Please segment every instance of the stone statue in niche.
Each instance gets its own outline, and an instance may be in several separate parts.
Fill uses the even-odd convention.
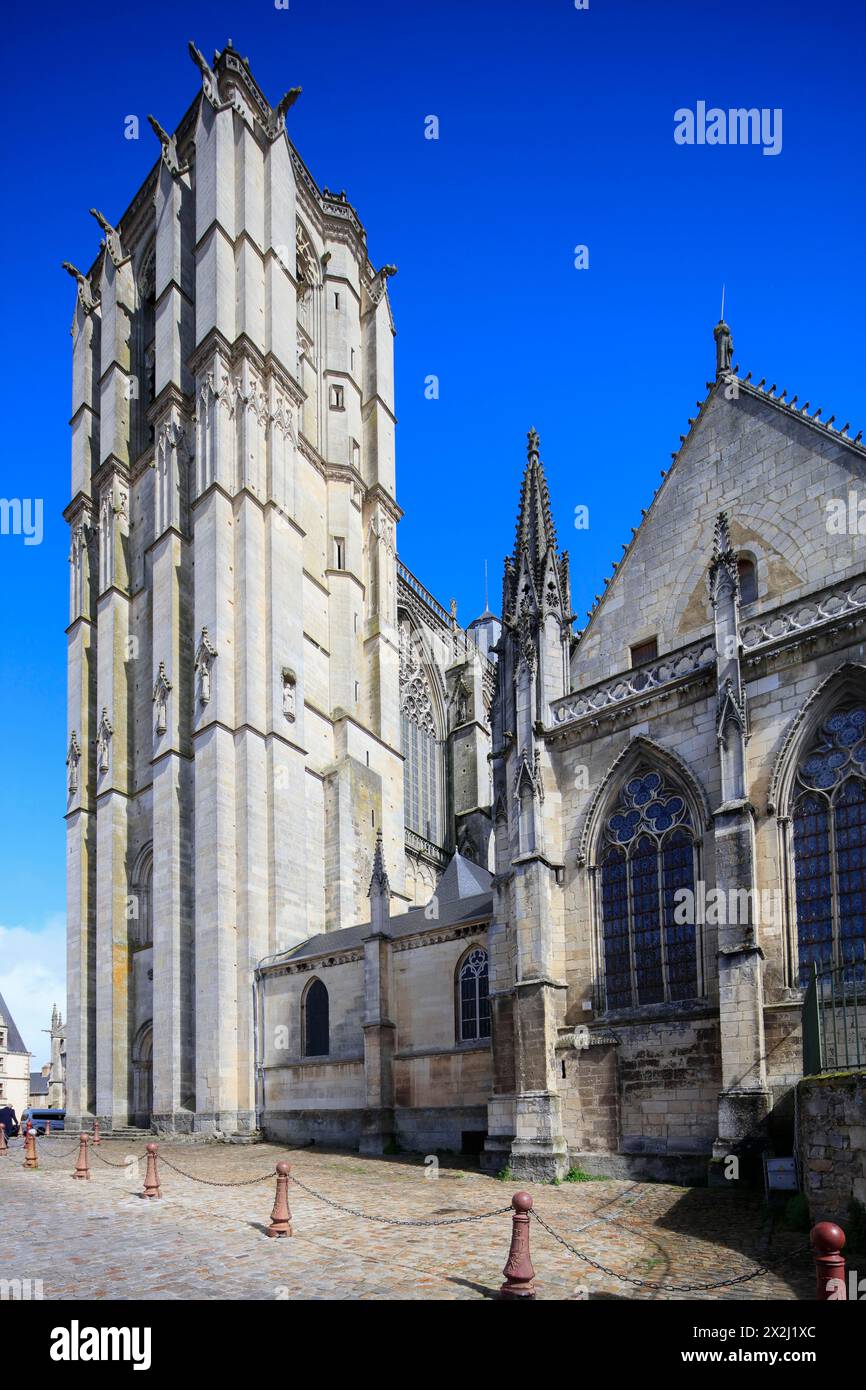
[[[291,670],[284,668],[282,672],[282,707],[284,716],[293,723],[296,717],[296,677]]]
[[[211,669],[213,661],[217,655],[216,648],[210,640],[207,627],[203,627],[198,648],[195,657],[195,667],[199,675],[200,684],[199,697],[202,705],[209,703],[211,696]]]

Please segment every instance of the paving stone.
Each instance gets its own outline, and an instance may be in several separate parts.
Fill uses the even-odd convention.
[[[388,1226],[340,1211],[291,1184],[294,1238],[274,1241],[264,1237],[274,1199],[276,1161],[289,1160],[293,1176],[325,1197],[373,1216],[427,1221],[489,1212],[509,1205],[513,1187],[474,1171],[443,1167],[433,1180],[420,1157],[367,1158],[315,1149],[287,1150],[274,1145],[160,1146],[160,1153],[184,1172],[223,1186],[206,1185],[161,1166],[162,1200],[143,1199],[144,1145],[105,1141],[91,1158],[93,1177],[89,1184],[70,1178],[75,1158],[56,1141],[39,1144],[40,1169],[26,1173],[17,1148],[0,1162],[0,1195],[5,1231],[27,1231],[27,1241],[13,1242],[3,1277],[42,1280],[46,1299],[463,1300],[491,1298],[500,1287],[512,1227],[508,1214],[454,1226]],[[648,1281],[638,1288],[581,1262],[533,1223],[530,1243],[539,1299],[575,1300],[584,1297],[755,1299],[809,1299],[814,1291],[811,1259],[800,1255],[807,1237],[783,1231],[773,1235],[769,1257],[774,1272],[706,1293],[667,1291],[664,1286],[712,1283],[749,1272],[765,1258],[766,1210],[760,1195],[617,1180],[553,1185],[527,1183],[536,1210],[555,1231],[608,1270]],[[128,1169],[119,1166],[129,1154],[136,1157]]]

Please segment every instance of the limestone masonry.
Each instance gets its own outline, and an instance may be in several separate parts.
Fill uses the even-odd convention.
[[[173,135],[150,118],[162,152],[149,177],[116,224],[94,209],[103,239],[93,267],[75,277],[69,646],[67,1123],[98,1115],[101,1125],[351,1143],[376,1153],[394,1146],[479,1151],[486,1166],[540,1178],[560,1176],[573,1164],[617,1174],[695,1176],[712,1159],[762,1146],[802,1075],[801,1002],[811,968],[863,972],[866,843],[866,568],[858,529],[827,528],[827,503],[865,485],[866,449],[777,393],[738,375],[728,325],[715,327],[716,371],[677,457],[579,634],[574,631],[568,557],[557,544],[538,437],[531,431],[499,616],[486,612],[465,631],[399,560],[390,267],[370,263],[364,229],[346,195],[319,189],[285,131],[296,88],[272,107],[231,45],[209,62],[191,45],[202,87]],[[715,890],[743,913],[687,910]]]

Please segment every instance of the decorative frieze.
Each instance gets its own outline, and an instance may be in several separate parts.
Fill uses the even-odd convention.
[[[711,639],[702,639],[663,659],[625,673],[580,692],[566,696],[552,705],[554,723],[558,726],[591,717],[630,700],[665,693],[668,688],[685,681],[714,665],[716,658],[715,645]]]
[[[748,622],[741,630],[741,640],[745,652],[753,652],[767,645],[777,643],[786,644],[792,639],[798,639],[803,635],[810,635],[825,626],[852,615],[858,618],[866,615],[866,583],[858,582],[840,585],[820,595],[788,605]]]

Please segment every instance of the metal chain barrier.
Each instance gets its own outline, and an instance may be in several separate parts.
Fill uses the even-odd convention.
[[[749,1271],[713,1281],[687,1285],[658,1282],[633,1275],[622,1274],[579,1250],[551,1227],[532,1207],[529,1214],[549,1236],[572,1255],[595,1270],[618,1281],[643,1289],[666,1293],[710,1292],[747,1283],[761,1276],[773,1273],[773,1267],[765,1261]],[[336,1210],[366,1221],[397,1227],[441,1227],[468,1224],[512,1213],[512,1204],[486,1212],[453,1218],[394,1218],[367,1213],[341,1203],[311,1188],[290,1172],[289,1181],[311,1197]],[[219,1188],[250,1186],[273,1180],[273,1171],[248,1179],[220,1181],[201,1177],[179,1168],[160,1152],[158,1161],[174,1172],[192,1182]],[[125,1169],[140,1162],[146,1155],[130,1155],[121,1164],[104,1157],[95,1144],[89,1150],[105,1165],[117,1169]],[[812,1252],[808,1244],[772,1262],[778,1267]],[[608,1216],[596,1216],[579,1229],[584,1230],[596,1223],[612,1219]],[[73,1148],[52,1154],[51,1157],[66,1157],[80,1150],[77,1143]],[[14,1147],[23,1148],[23,1140],[18,1140]],[[622,1205],[622,1197],[613,1206]]]
[[[56,1150],[54,1147],[54,1141],[51,1141],[49,1147],[45,1147],[46,1143],[46,1136],[40,1136],[37,1147],[37,1156],[40,1161],[44,1158],[64,1158],[78,1152],[80,1146],[78,1141],[70,1148],[63,1150]]]
[[[126,1160],[120,1163],[113,1162],[104,1156],[95,1145],[91,1144],[88,1151],[92,1156],[94,1155],[107,1166],[117,1169],[125,1169],[129,1168],[133,1165]],[[147,1155],[128,1155],[136,1164],[144,1159]]]
[[[541,1227],[556,1241],[573,1255],[596,1270],[616,1279],[636,1286],[661,1292],[705,1292],[746,1283],[759,1276],[773,1272],[767,1264],[760,1265],[750,1272],[709,1283],[699,1283],[692,1285],[665,1284],[622,1274],[609,1268],[578,1250],[550,1227],[534,1208],[530,1214]],[[776,1263],[781,1264],[800,1256],[811,1248],[807,1246],[801,1248],[782,1258]]]
[[[309,1195],[340,1211],[369,1221],[398,1226],[424,1227],[457,1225],[484,1220],[511,1212],[511,1205],[488,1212],[463,1217],[448,1219],[429,1218],[425,1219],[402,1219],[371,1215],[341,1204],[310,1188],[290,1173],[290,1181]]]
[[[188,1173],[178,1167],[165,1158],[164,1153],[160,1151],[158,1155],[160,1165],[163,1165],[189,1180],[202,1184],[217,1187],[235,1187],[258,1184],[265,1181],[274,1181],[274,1170],[255,1178],[243,1180],[227,1180],[223,1181],[211,1180]]]

